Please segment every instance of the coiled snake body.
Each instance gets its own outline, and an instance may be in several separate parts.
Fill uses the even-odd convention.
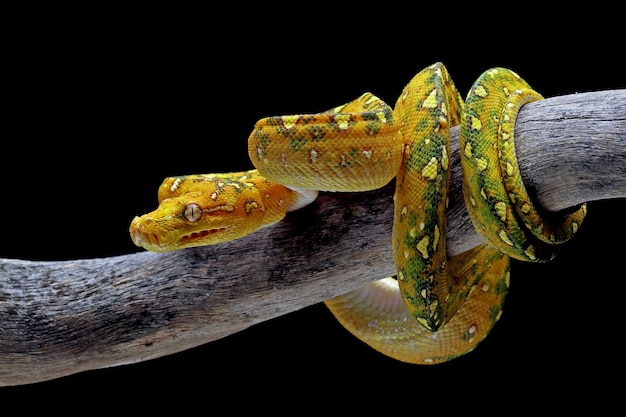
[[[534,206],[522,182],[517,165],[513,141],[515,117],[522,104],[543,98],[515,73],[505,68],[492,68],[477,78],[464,103],[442,63],[436,63],[418,73],[405,87],[393,108],[368,92],[355,100],[322,113],[267,117],[257,122],[249,138],[249,156],[256,169],[239,173],[191,175],[165,179],[158,192],[159,207],[151,213],[134,218],[129,229],[134,243],[151,251],[165,251],[224,242],[241,237],[281,220],[288,211],[298,209],[314,200],[318,191],[360,191],[380,188],[396,177],[392,247],[398,278],[386,278],[324,302],[343,326],[374,349],[404,362],[423,364],[442,363],[472,350],[487,335],[500,316],[510,279],[509,258],[538,262],[553,259],[559,246],[574,234],[586,215],[586,205],[569,214],[547,213]],[[446,256],[446,212],[449,179],[450,127],[459,124],[464,197],[473,224],[486,243],[454,257]]]

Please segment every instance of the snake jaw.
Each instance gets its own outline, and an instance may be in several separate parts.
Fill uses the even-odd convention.
[[[129,230],[131,238],[134,244],[147,250],[158,252],[165,252],[190,247],[208,245],[219,243],[223,240],[222,236],[229,233],[230,227],[226,226],[212,226],[188,223],[181,219],[170,216],[157,216],[157,211],[147,214],[141,217],[137,216],[132,221]],[[187,223],[182,228],[181,223]]]
[[[218,228],[204,229],[197,231],[195,231],[185,235],[181,236],[179,240],[180,246],[185,247],[206,245],[210,242],[214,235],[219,235],[224,233],[229,229],[226,227],[222,227]],[[220,243],[218,242],[212,242],[215,243]]]

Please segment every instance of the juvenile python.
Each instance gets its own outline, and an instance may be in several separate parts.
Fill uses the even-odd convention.
[[[516,113],[527,102],[543,99],[522,78],[506,68],[492,68],[476,79],[464,103],[442,63],[436,63],[418,73],[405,87],[393,108],[368,92],[355,100],[322,113],[267,117],[257,122],[249,138],[249,155],[256,170],[234,173],[179,176],[165,179],[158,191],[159,208],[132,221],[129,232],[135,244],[151,251],[169,251],[195,246],[215,244],[237,239],[281,220],[288,213],[314,201],[318,191],[360,191],[380,188],[396,177],[392,247],[397,274],[324,302],[340,323],[361,340],[386,355],[408,363],[431,364],[447,361],[473,350],[500,317],[510,278],[509,258],[537,262],[549,261],[556,255],[559,245],[572,237],[586,216],[585,204],[568,214],[546,213],[533,204],[523,184],[516,161],[513,139]],[[457,256],[447,258],[445,233],[449,178],[450,128],[459,123],[464,198],[473,224],[486,243]]]

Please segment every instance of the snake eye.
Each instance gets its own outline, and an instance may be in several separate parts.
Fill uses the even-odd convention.
[[[202,211],[198,205],[196,204],[191,204],[187,205],[184,211],[184,216],[187,221],[192,222],[196,222],[200,219],[202,215]]]

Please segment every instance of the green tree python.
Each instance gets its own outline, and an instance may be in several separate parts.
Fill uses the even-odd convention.
[[[554,258],[560,245],[572,237],[586,216],[586,204],[566,213],[547,212],[533,204],[519,174],[514,145],[515,118],[522,105],[543,98],[513,71],[501,67],[487,70],[474,82],[464,102],[443,64],[437,62],[417,74],[403,89],[393,108],[370,93],[322,113],[266,117],[258,121],[248,139],[249,156],[256,169],[244,172],[190,175],[166,178],[158,189],[158,209],[132,220],[129,231],[136,246],[159,252],[220,243],[240,238],[282,220],[289,211],[296,210],[314,201],[319,191],[361,191],[378,189],[395,178],[394,217],[391,243],[397,274],[324,302],[345,329],[378,351],[400,361],[417,364],[434,364],[447,361],[473,350],[491,330],[501,314],[510,279],[510,258],[541,263]],[[464,200],[474,226],[485,243],[454,257],[446,256],[446,212],[449,184],[450,127],[459,125]]]

